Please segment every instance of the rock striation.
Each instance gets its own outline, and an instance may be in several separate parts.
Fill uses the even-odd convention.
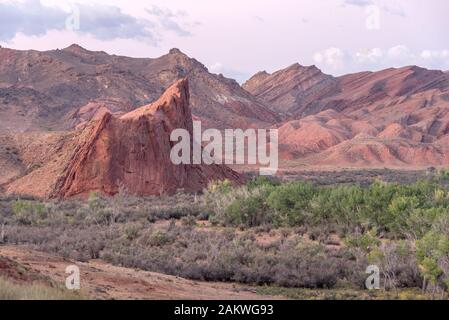
[[[42,167],[10,184],[7,189],[8,194],[25,194],[39,197],[58,198],[83,197],[94,191],[108,195],[114,195],[122,188],[133,194],[143,196],[169,194],[181,189],[188,191],[201,191],[211,181],[228,179],[235,183],[245,182],[242,176],[225,166],[215,165],[174,165],[170,158],[170,152],[174,142],[170,142],[170,135],[173,129],[187,129],[192,137],[192,116],[189,104],[189,88],[187,79],[177,81],[155,102],[118,117],[106,111],[97,119],[92,121],[78,134],[70,136],[55,157]]]

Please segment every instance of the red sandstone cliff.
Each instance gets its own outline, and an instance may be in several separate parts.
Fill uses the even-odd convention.
[[[228,179],[238,183],[244,181],[241,176],[225,166],[187,165],[174,165],[170,159],[170,152],[174,143],[170,141],[170,135],[173,129],[184,128],[192,134],[192,117],[189,105],[189,92],[188,81],[184,79],[176,82],[155,102],[119,117],[106,112],[97,120],[92,121],[85,129],[67,141],[58,154],[45,165],[8,186],[7,192],[45,197],[63,197],[84,196],[92,192],[98,192],[109,195],[116,194],[121,186],[135,195],[157,195],[176,192],[179,188],[189,191],[201,191],[210,181]]]

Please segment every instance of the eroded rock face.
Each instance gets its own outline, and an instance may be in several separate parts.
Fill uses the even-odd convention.
[[[24,132],[71,130],[79,127],[89,120],[95,106],[108,109],[114,114],[129,112],[137,107],[156,101],[166,89],[178,80],[187,77],[190,82],[190,106],[194,115],[206,120],[205,124],[212,128],[257,127],[267,127],[279,121],[279,117],[262,103],[240,87],[236,81],[209,72],[203,64],[176,49],[158,58],[134,58],[112,55],[99,51],[89,51],[76,44],[64,49],[47,51],[0,49],[0,134]]]
[[[256,74],[245,83],[243,84],[243,88],[258,98],[262,100],[276,112],[292,113],[296,114],[307,111],[308,114],[314,114],[313,109],[310,105],[314,102],[338,90],[336,79],[329,75],[324,74],[317,67],[313,66],[306,67],[299,64],[294,64],[289,67],[270,74],[264,71]]]
[[[388,69],[376,72],[363,72],[335,78],[327,77],[314,67],[303,67],[298,64],[271,74],[263,72],[258,73],[243,86],[275,109],[288,111],[290,119],[279,126],[280,157],[290,160],[298,160],[302,163],[315,166],[356,167],[392,167],[409,168],[431,166],[445,166],[449,164],[449,151],[447,142],[449,141],[449,76],[441,71],[423,69],[415,66]]]
[[[50,176],[48,167],[16,181],[8,188],[8,193],[17,193],[54,198],[65,198],[87,195],[91,192],[98,192],[108,195],[116,194],[121,187],[133,194],[140,195],[158,195],[175,192],[179,189],[190,191],[201,191],[210,181],[228,179],[236,183],[245,181],[240,175],[225,166],[187,165],[174,165],[170,159],[170,152],[174,143],[169,140],[172,130],[180,128],[188,130],[192,134],[192,116],[189,104],[189,93],[188,82],[184,79],[176,82],[155,102],[118,117],[106,111],[99,120],[95,120],[74,138],[77,142],[68,144],[61,154],[73,154],[55,170],[56,175]],[[42,181],[43,174],[48,176],[46,192],[41,194],[28,187],[32,181]]]

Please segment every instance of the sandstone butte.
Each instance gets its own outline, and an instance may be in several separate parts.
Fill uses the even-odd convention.
[[[18,194],[46,198],[59,198],[84,197],[93,191],[108,195],[114,195],[122,188],[133,194],[142,196],[174,193],[180,189],[193,192],[202,190],[211,181],[228,179],[237,184],[245,182],[243,177],[226,166],[214,165],[173,165],[170,159],[171,148],[175,142],[169,141],[172,130],[180,128],[188,130],[192,134],[192,116],[189,104],[189,85],[185,78],[175,83],[155,102],[118,117],[108,112],[103,113],[99,118],[92,121],[83,130],[68,134],[55,150],[55,155],[39,168],[9,184],[6,189],[7,194]]]

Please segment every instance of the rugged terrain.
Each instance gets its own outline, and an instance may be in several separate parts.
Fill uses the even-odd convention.
[[[315,67],[303,67],[297,64],[269,75],[265,72],[257,74],[242,86],[269,105],[272,110],[279,110],[284,113],[288,113],[290,119],[279,127],[280,133],[281,153],[285,159],[301,159],[305,164],[357,167],[420,167],[445,165],[449,164],[447,143],[449,136],[449,78],[447,73],[412,66],[397,69],[393,68],[377,72],[364,72],[335,78],[324,74]]]
[[[118,117],[106,112],[96,120],[92,120],[86,128],[67,135],[56,142],[48,158],[22,177],[14,181],[6,187],[6,193],[34,196],[44,198],[63,198],[75,196],[86,196],[93,192],[111,195],[118,193],[121,187],[136,195],[160,195],[166,193],[173,193],[180,189],[191,191],[200,191],[212,181],[226,179],[239,183],[244,181],[243,177],[225,166],[213,165],[192,165],[188,164],[174,165],[170,159],[170,153],[174,142],[170,141],[171,132],[178,128],[187,130],[190,135],[190,148],[193,149],[192,117],[189,104],[189,88],[187,79],[176,81],[156,102]],[[189,157],[192,164],[192,150]]]
[[[113,113],[124,113],[154,101],[170,86],[176,81],[187,77],[191,83],[191,99],[193,114],[203,120],[212,127],[233,127],[264,126],[278,120],[277,116],[246,91],[241,88],[237,82],[219,75],[211,74],[203,64],[189,57],[177,49],[173,49],[166,55],[154,59],[128,58],[100,52],[89,51],[76,44],[64,49],[41,52],[32,50],[24,51],[0,48],[0,132],[22,132],[26,131],[71,129],[89,120],[97,114],[109,110]]]
[[[67,275],[64,270],[71,265],[77,265],[80,269],[81,290],[78,297],[73,293],[64,293],[73,299],[79,299],[124,300],[128,299],[139,300],[174,300],[178,299],[197,300],[221,299],[226,300],[243,300],[278,299],[283,297],[264,296],[256,294],[255,289],[236,284],[230,284],[207,282],[193,281],[177,277],[139,270],[114,266],[100,260],[92,260],[88,262],[73,261],[53,255],[35,251],[20,246],[1,246],[0,251],[0,276],[17,284],[27,287],[37,283],[51,288],[57,286],[63,289]]]
[[[23,284],[34,282],[45,285],[49,279],[56,283],[63,284],[65,267],[76,263],[81,269],[82,295],[103,299],[120,298],[185,298],[191,291],[193,300],[204,298],[206,291],[211,298],[250,298],[255,292],[273,296],[281,295],[296,299],[362,299],[391,298],[396,299],[447,298],[448,248],[449,171],[414,173],[414,177],[392,172],[371,171],[365,178],[366,170],[343,176],[331,173],[285,183],[273,179],[258,178],[237,189],[226,182],[211,184],[203,194],[179,193],[157,197],[138,197],[122,192],[112,197],[90,196],[88,202],[81,199],[53,200],[26,200],[13,197],[0,197],[0,298],[4,291],[3,278]],[[381,290],[372,291],[364,290],[367,265],[378,265],[381,271]],[[308,184],[304,179],[315,181]]]
[[[375,72],[364,72],[337,77],[324,74],[316,67],[296,64],[273,73],[259,72],[241,86],[233,80],[209,72],[205,66],[176,49],[159,58],[131,58],[90,51],[75,44],[65,49],[41,52],[32,50],[24,51],[0,48],[0,191],[41,196],[59,196],[78,195],[95,189],[109,194],[116,193],[119,183],[140,194],[155,194],[180,188],[197,191],[212,179],[223,177],[239,178],[222,167],[191,169],[192,176],[168,163],[167,152],[169,145],[165,138],[171,128],[188,126],[191,118],[202,121],[204,128],[279,128],[281,171],[332,168],[380,168],[419,169],[449,165],[449,73],[412,66]],[[139,115],[153,113],[155,102],[174,82],[188,78],[191,112],[174,108],[167,119],[159,121],[158,117],[148,116],[148,120],[139,120]],[[146,151],[162,148],[163,156]],[[151,159],[151,168],[141,163]],[[240,166],[239,170],[254,170]],[[150,130],[143,129],[145,125],[151,126]]]
[[[9,297],[77,298],[54,285],[63,283],[67,264],[76,264],[81,267],[83,288],[81,297],[105,299],[249,299],[282,295],[295,298],[375,298],[379,296],[426,298],[421,292],[448,297],[448,171],[432,168],[449,165],[449,74],[414,66],[335,77],[323,73],[315,66],[307,67],[296,64],[272,74],[259,72],[242,86],[233,80],[209,72],[205,66],[176,49],[157,59],[136,59],[89,51],[75,44],[68,48],[43,52],[0,49],[0,285]],[[192,118],[201,120],[205,128],[279,128],[281,172],[287,182],[265,178],[247,179],[226,166],[186,165],[175,166],[169,158],[173,143],[169,137],[173,129],[184,128],[192,135]],[[381,267],[384,290],[374,293],[363,290],[366,266],[373,263]],[[402,169],[365,170],[373,167]]]

